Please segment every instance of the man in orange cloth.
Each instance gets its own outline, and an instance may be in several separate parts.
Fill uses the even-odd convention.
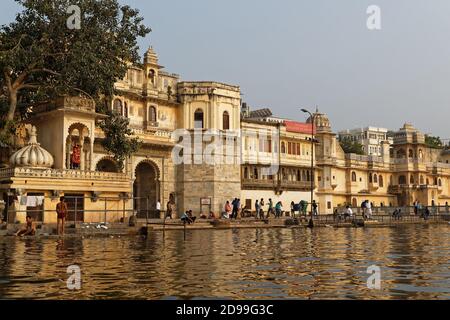
[[[75,144],[72,151],[71,161],[72,165],[72,169],[78,169],[80,168],[81,158],[81,149],[79,145],[77,144]]]

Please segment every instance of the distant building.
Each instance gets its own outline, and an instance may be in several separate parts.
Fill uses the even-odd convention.
[[[374,127],[368,126],[370,127],[340,131],[338,134],[340,139],[348,138],[352,141],[360,143],[363,147],[364,155],[382,156],[382,141],[388,141],[391,146],[393,142],[393,138],[388,135],[388,130],[384,128]]]

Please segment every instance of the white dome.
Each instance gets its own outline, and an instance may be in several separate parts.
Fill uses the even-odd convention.
[[[48,151],[41,147],[36,138],[36,127],[33,126],[30,131],[30,136],[28,144],[24,147],[13,154],[10,158],[10,165],[13,167],[25,167],[44,168],[48,168],[52,167],[54,162],[53,157]]]

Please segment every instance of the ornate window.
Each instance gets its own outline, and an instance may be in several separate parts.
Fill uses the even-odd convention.
[[[117,99],[114,100],[113,109],[113,113],[117,114],[118,115],[122,115],[123,110],[122,109],[122,104],[121,100]]]
[[[352,182],[356,182],[357,181],[357,177],[355,172],[353,170],[352,175]]]
[[[148,121],[152,122],[156,122],[157,121],[157,117],[156,108],[154,106],[150,106],[149,110]]]

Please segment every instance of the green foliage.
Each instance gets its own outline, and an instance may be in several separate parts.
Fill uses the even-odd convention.
[[[15,0],[22,5],[23,9],[10,24],[0,27],[0,105],[1,117],[4,121],[21,120],[31,111],[30,106],[51,100],[60,95],[83,95],[93,98],[99,106],[105,105],[105,101],[114,94],[114,84],[125,76],[127,69],[127,63],[139,63],[137,38],[146,36],[151,30],[143,25],[143,18],[139,15],[139,11],[119,4],[117,0]],[[81,29],[68,29],[67,21],[71,15],[66,12],[70,5],[78,5],[81,10]]]
[[[133,133],[129,126],[129,119],[116,114],[109,114],[107,118],[100,123],[100,127],[103,131],[105,135],[105,139],[102,140],[102,145],[107,152],[111,154],[117,163],[120,170],[124,169],[124,163],[126,159],[138,151],[141,143],[137,138],[132,138]]]
[[[14,138],[18,124],[14,121],[9,121],[1,119],[0,120],[0,128],[2,128],[0,131],[0,146],[11,147],[15,148],[14,147],[14,142],[15,144]]]
[[[352,153],[360,155],[364,155],[364,152],[362,144],[358,143],[357,141],[353,141],[349,138],[347,137],[343,137],[345,138],[341,138],[340,141],[339,141],[342,148],[345,153]]]
[[[443,147],[443,143],[440,138],[435,136],[425,135],[425,143],[428,147],[435,148],[441,148]]]

